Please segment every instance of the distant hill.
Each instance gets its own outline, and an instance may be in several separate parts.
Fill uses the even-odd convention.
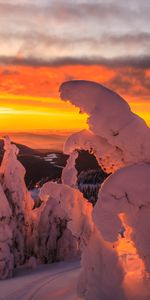
[[[25,179],[28,188],[32,189],[36,183],[41,182],[41,184],[49,180],[55,180],[60,181],[62,170],[66,163],[68,156],[59,151],[54,151],[46,149],[42,151],[30,148],[24,145],[15,143],[20,151],[18,156],[18,160],[22,163],[26,170],[26,174]],[[100,168],[94,156],[88,153],[88,151],[80,151],[78,159],[76,161],[76,167],[79,175],[83,170],[85,171],[91,169],[98,170]],[[4,153],[3,146],[3,142],[4,141],[0,140],[0,163]]]
[[[20,151],[18,156],[18,160],[22,163],[26,170],[26,174],[25,179],[28,188],[32,188],[35,184],[43,179],[48,180],[58,180],[61,176],[62,168],[61,168],[52,162],[46,161],[45,159],[48,154],[52,152],[50,150],[49,153],[47,149],[42,151],[30,148],[24,145],[15,143],[17,147],[18,147]],[[57,161],[58,165],[62,166],[66,164],[66,162],[67,156],[66,156],[62,153],[59,155],[63,157],[58,157]],[[0,140],[0,161],[1,163],[4,152],[3,147],[4,144],[2,140]]]
[[[37,155],[41,152],[35,149],[30,148],[27,146],[22,144],[14,143],[19,149],[20,150],[19,155]],[[2,155],[4,151],[3,150],[4,143],[3,140],[0,139],[0,155]]]

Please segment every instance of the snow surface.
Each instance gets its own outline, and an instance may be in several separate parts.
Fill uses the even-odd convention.
[[[58,155],[54,153],[49,153],[51,154],[47,154],[44,158],[44,160],[51,163],[51,164],[55,164],[55,161],[58,157]]]
[[[62,172],[62,178],[61,176],[62,182],[62,183],[72,187],[76,187],[77,179],[77,172],[76,168],[74,168],[76,160],[78,157],[78,152],[76,151],[72,151],[72,152],[69,157],[67,161],[67,163]]]
[[[79,275],[80,270],[79,261],[69,261],[64,263],[64,262],[47,265],[43,265],[39,266],[36,270],[25,269],[21,269],[16,272],[16,276],[10,280],[4,280],[0,282],[0,300],[20,300],[18,299],[24,300],[42,300],[40,299],[49,300],[82,300],[77,296],[76,289],[77,279]]]

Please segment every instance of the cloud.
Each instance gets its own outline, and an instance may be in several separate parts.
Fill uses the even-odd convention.
[[[115,58],[119,55],[124,56],[128,55],[133,56],[138,55],[145,56],[149,54],[150,43],[149,22],[150,16],[149,1],[136,1],[135,6],[131,5],[130,1],[116,1],[113,0],[104,2],[102,1],[39,1],[33,4],[31,1],[6,1],[0,1],[0,40],[1,46],[0,53],[1,57],[5,55],[9,57],[24,57],[30,60],[30,58],[41,60],[62,60],[73,56],[72,60],[79,59],[84,56],[89,56],[91,60],[95,57]]]
[[[91,48],[98,47],[103,47],[107,46],[112,45],[116,47],[120,47],[120,45],[127,47],[138,47],[140,44],[146,51],[150,44],[150,33],[146,32],[142,32],[136,33],[132,32],[124,34],[112,34],[104,33],[97,37],[87,36],[65,36],[61,37],[57,35],[48,34],[34,30],[21,33],[22,32],[4,32],[2,28],[0,30],[0,39],[1,43],[15,41],[22,44],[19,49],[27,54],[31,52],[31,50],[36,51],[39,46],[39,40],[40,42],[40,47],[47,48],[47,47],[51,48],[55,48],[56,50],[60,50],[78,46],[83,46]]]
[[[134,69],[128,68],[126,69],[120,69],[112,79],[106,82],[106,84],[109,88],[109,85],[112,89],[117,90],[119,90],[120,93],[125,94],[128,92],[129,95],[133,97],[138,97],[145,98],[149,99],[150,91],[150,76],[147,75],[144,69]]]
[[[18,75],[21,74],[17,71],[10,70],[8,69],[4,69],[1,73],[1,75],[7,76],[12,75]]]
[[[131,67],[145,69],[150,68],[150,58],[149,54],[144,56],[140,55],[141,56],[128,56],[112,58],[96,57],[67,57],[51,59],[47,59],[28,57],[21,57],[7,56],[0,56],[0,64],[3,65],[13,65],[39,67],[57,67],[71,65],[82,65],[87,66],[94,65],[98,65],[115,68],[122,67]]]
[[[53,1],[45,3],[42,0],[40,6],[33,2],[21,4],[20,1],[17,3],[13,3],[15,2],[9,3],[4,1],[0,1],[1,13],[6,15],[22,13],[25,16],[31,16],[31,14],[35,14],[35,16],[41,16],[44,14],[45,18],[47,16],[57,19],[61,22],[67,22],[68,20],[81,19],[81,17],[85,17],[96,18],[100,19],[101,18],[105,20],[109,17],[118,18],[127,18],[132,20],[133,17],[139,16],[144,17],[140,14],[143,12],[145,13],[145,17],[150,14],[148,10],[149,6],[149,1],[144,0],[141,4],[141,1],[134,1],[136,5],[134,7],[129,0],[125,3],[121,2],[117,3],[117,1],[103,2],[98,2],[80,1],[76,2],[72,1]]]

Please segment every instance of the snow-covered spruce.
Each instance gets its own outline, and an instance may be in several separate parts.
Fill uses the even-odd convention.
[[[25,184],[24,178],[25,174],[25,169],[17,159],[17,157],[19,150],[16,145],[12,144],[9,138],[5,136],[4,141],[4,148],[5,152],[0,169],[0,174],[2,186],[9,203],[10,209],[11,207],[12,219],[10,225],[13,237],[13,246],[14,262],[15,266],[19,265],[24,263],[27,258],[31,255],[32,241],[31,233],[32,231],[32,213],[33,201],[29,193]]]
[[[40,197],[43,202],[41,209],[41,213],[37,219],[37,225],[38,239],[36,243],[37,251],[39,260],[52,262],[54,260],[64,260],[77,255],[79,250],[82,254],[82,258],[81,263],[83,267],[78,286],[79,293],[87,299],[99,299],[100,295],[102,300],[106,299],[109,289],[111,296],[115,296],[114,300],[118,296],[122,299],[123,291],[121,284],[123,277],[123,272],[121,267],[119,264],[118,256],[110,243],[104,241],[100,233],[96,227],[92,219],[92,205],[85,199],[83,197],[82,193],[75,189],[63,184],[59,184],[48,182],[41,188]],[[99,287],[97,290],[97,282]],[[40,212],[38,208],[37,213]]]
[[[120,299],[146,300],[150,299],[150,233],[150,165],[146,163],[140,163],[122,168],[109,177],[104,183],[99,193],[99,199],[94,208],[93,213],[94,222],[104,240],[112,247],[119,259],[115,267],[119,264],[123,272],[123,274],[120,284],[124,292],[124,297]],[[100,281],[95,280],[95,288],[99,293],[99,297],[102,296],[98,285]],[[110,273],[114,269],[110,261],[109,269]],[[123,226],[125,229],[124,234],[122,230]],[[113,297],[109,299],[115,299],[119,297]],[[101,273],[100,268],[98,273]],[[97,269],[95,261],[95,266],[93,265]],[[99,299],[96,296],[95,299]],[[97,289],[96,286],[96,281],[97,283]],[[110,280],[112,284],[111,277]]]
[[[89,169],[85,171],[80,171],[82,172],[78,175],[77,184],[78,189],[83,193],[84,198],[88,199],[94,206],[97,201],[98,197],[98,193],[101,185],[107,177],[108,175],[105,173],[104,173],[102,169],[97,170],[93,169]]]
[[[79,282],[79,288],[80,294],[87,300],[111,300],[115,299],[136,300],[146,300],[150,299],[150,269],[149,254],[150,242],[149,235],[150,225],[149,221],[150,215],[149,202],[150,192],[149,188],[150,184],[150,130],[144,121],[132,112],[128,104],[118,95],[112,91],[94,82],[82,81],[71,81],[63,84],[60,88],[60,95],[63,100],[68,100],[74,105],[80,108],[81,112],[86,112],[89,116],[88,120],[89,130],[85,130],[72,135],[67,141],[64,147],[65,154],[71,154],[74,150],[81,149],[92,151],[103,170],[109,173],[113,173],[102,186],[99,192],[99,198],[93,213],[95,226],[91,234],[88,242],[82,254],[81,265],[82,263],[82,272]]]
[[[83,198],[82,194],[77,190],[70,187],[64,184],[58,184],[51,182],[47,182],[49,183],[44,184],[40,192],[40,197],[43,202],[40,208],[36,210],[37,214],[37,225],[35,231],[35,237],[36,235],[35,244],[35,252],[40,260],[46,262],[50,262],[69,259],[75,257],[80,254],[79,253],[83,245],[86,241],[90,235],[91,227],[93,223],[91,217],[92,206],[87,200]]]
[[[12,276],[12,274],[14,266],[14,259],[12,251],[12,231],[10,227],[11,220],[12,216],[12,213],[10,208],[6,197],[3,191],[1,184],[0,185],[0,279],[4,279]]]

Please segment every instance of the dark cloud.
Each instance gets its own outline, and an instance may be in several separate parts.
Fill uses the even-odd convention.
[[[118,91],[123,94],[129,94],[132,96],[136,97],[141,97],[145,99],[148,98],[149,100],[150,90],[150,75],[149,77],[144,69],[134,69],[128,68],[126,69],[120,69],[112,79],[106,82],[106,85],[111,88]]]
[[[106,34],[99,38],[99,40],[97,39],[94,41],[93,39],[93,44],[94,42],[101,43],[108,43],[113,45],[116,44],[123,44],[128,46],[131,45],[137,45],[139,48],[142,44],[142,46],[145,44],[150,44],[150,33],[146,32],[138,32],[140,33],[135,32],[131,32],[127,34],[112,34],[110,35]]]
[[[20,33],[16,32],[12,33],[0,31],[0,40],[1,44],[10,47],[14,42],[20,46],[16,51],[14,57],[10,51],[10,56],[7,57],[2,54],[0,56],[0,63],[4,65],[8,63],[38,66],[42,66],[51,65],[56,66],[68,64],[80,64],[89,65],[94,63],[101,64],[109,64],[113,67],[113,64],[128,64],[128,60],[132,64],[148,66],[149,62],[150,37],[150,33],[142,32],[137,34],[131,33],[121,35],[117,34],[110,35],[108,34],[103,34],[98,37],[79,37],[69,36],[61,37],[50,35],[35,31]],[[104,56],[107,55],[111,55],[108,49],[112,49],[116,58],[108,59]],[[80,58],[78,49],[81,49]],[[123,57],[117,57],[119,53]],[[142,53],[140,56],[135,53]],[[66,52],[66,57],[62,54]],[[102,52],[104,55],[101,58]]]
[[[20,65],[36,67],[57,67],[69,65],[90,65],[100,65],[108,67],[116,68],[117,67],[131,67],[145,69],[150,68],[150,56],[146,55],[147,56],[141,56],[134,57],[136,56],[128,56],[120,57],[109,59],[102,57],[78,57],[80,58],[75,57],[71,57],[57,58],[52,60],[50,59],[38,59],[30,57],[20,58],[14,57],[0,56],[0,64],[3,65]]]
[[[103,45],[109,45],[118,46],[122,45],[139,47],[140,45],[145,46],[150,46],[150,33],[146,32],[141,32],[137,33],[131,32],[127,34],[112,34],[104,33],[97,37],[85,36],[68,36],[64,37],[50,34],[46,34],[46,33],[33,30],[21,33],[19,32],[12,32],[6,31],[4,32],[1,28],[0,35],[0,39],[3,43],[7,37],[8,41],[9,39],[9,43],[14,40],[18,40],[18,41],[22,42],[22,49],[26,48],[31,49],[35,47],[38,48],[39,40],[41,45],[44,47],[55,47],[60,49],[65,48],[72,46],[78,45],[84,45],[92,47],[99,47]]]
[[[1,75],[7,76],[12,75],[18,75],[21,74],[17,71],[13,71],[8,69],[4,69],[1,73]]]

